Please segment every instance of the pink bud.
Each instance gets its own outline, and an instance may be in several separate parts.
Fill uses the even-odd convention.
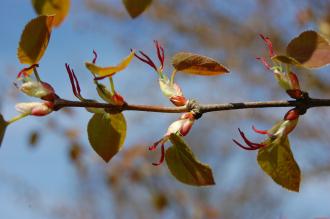
[[[182,115],[180,119],[174,122],[169,126],[165,136],[169,136],[170,134],[174,134],[178,133],[182,136],[186,136],[189,132],[192,127],[195,120],[192,113],[186,113]]]
[[[53,103],[51,102],[46,101],[46,102],[39,103],[41,102],[36,102],[20,103],[16,104],[16,110],[21,113],[24,114],[38,116],[44,116],[52,112],[53,110]]]
[[[115,93],[112,97],[112,99],[115,103],[117,105],[121,106],[125,104],[124,98],[118,93],[116,91]]]
[[[47,83],[44,82],[28,81],[24,83],[23,83],[21,87],[20,86],[20,91],[30,96],[49,100],[53,100],[55,96],[55,92],[52,86]]]

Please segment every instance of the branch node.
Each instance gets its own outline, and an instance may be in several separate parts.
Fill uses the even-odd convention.
[[[194,99],[190,99],[192,100],[188,100],[187,107],[188,110],[194,114],[194,117],[196,120],[202,117],[203,113],[201,109],[201,107],[199,103]]]
[[[299,110],[300,114],[300,115],[304,115],[311,106],[310,101],[311,103],[311,98],[309,96],[308,92],[304,92],[303,90],[302,95],[302,97],[298,99],[297,100],[297,107],[295,107]]]

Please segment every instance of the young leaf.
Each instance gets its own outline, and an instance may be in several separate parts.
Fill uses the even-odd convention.
[[[89,141],[92,146],[94,150],[98,155],[102,157],[105,162],[109,162],[112,157],[120,150],[125,140],[126,134],[126,122],[123,114],[120,113],[116,114],[95,114],[91,119],[88,124],[88,135]]]
[[[207,165],[199,162],[187,144],[183,141],[182,137],[180,137],[174,134],[171,134],[170,139],[173,145],[169,148],[166,151],[165,157],[167,165],[170,171],[175,178],[183,183],[191,185],[200,186],[213,185],[215,184],[211,168]]]
[[[129,64],[133,58],[134,56],[134,51],[132,51],[129,55],[122,60],[119,64],[115,66],[103,67],[98,66],[90,62],[86,62],[85,65],[88,70],[94,74],[95,74],[101,77],[106,76],[111,76],[120,71],[124,70]]]
[[[126,9],[129,14],[133,19],[137,17],[145,11],[152,2],[152,0],[123,0],[123,3]]]
[[[0,113],[0,148],[2,143],[2,142],[6,129],[6,128],[8,124],[4,119],[2,115]]]
[[[271,59],[275,61],[277,61],[288,64],[299,66],[301,64],[298,61],[291,57],[284,55],[276,55],[271,58]]]
[[[32,4],[34,8],[34,9],[38,15],[55,15],[53,26],[58,26],[63,22],[67,15],[69,11],[70,5],[70,0],[32,0]]]
[[[257,159],[258,163],[263,170],[278,184],[289,190],[298,192],[300,184],[300,170],[298,165],[295,160],[291,151],[289,142],[288,137],[281,141],[275,141],[265,148],[259,149]]]
[[[40,16],[31,20],[25,27],[21,36],[17,52],[17,56],[20,62],[19,63],[32,65],[33,64],[37,64],[42,57],[48,45],[51,34],[54,18],[54,16]]]
[[[230,72],[229,71],[226,67],[222,65],[215,60],[211,58],[192,53],[184,52],[179,52],[174,55],[172,59],[172,64],[175,69],[182,72],[190,74],[207,76],[211,76],[226,73]]]
[[[291,41],[288,45],[286,51],[287,55],[298,61],[303,67],[310,68],[317,68],[321,67],[330,63],[330,46],[329,42],[315,31],[305,31]]]

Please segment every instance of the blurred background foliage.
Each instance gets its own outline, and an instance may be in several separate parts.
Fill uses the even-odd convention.
[[[164,165],[157,167],[150,165],[160,157],[157,152],[148,152],[147,146],[162,136],[168,126],[178,115],[132,112],[125,112],[128,123],[128,136],[123,150],[108,165],[99,159],[88,145],[86,127],[90,114],[82,110],[65,109],[47,118],[29,118],[9,128],[0,152],[0,217],[5,218],[75,218],[80,219],[113,218],[119,219],[166,218],[313,218],[321,216],[330,216],[329,200],[330,172],[330,153],[328,129],[330,122],[327,108],[310,109],[300,120],[299,125],[291,136],[292,149],[303,173],[303,178],[300,193],[292,193],[278,186],[262,172],[255,160],[255,153],[243,151],[233,144],[232,138],[238,138],[237,127],[243,128],[253,138],[250,131],[251,125],[266,129],[285,115],[286,109],[251,109],[205,114],[194,126],[186,140],[199,158],[212,166],[217,184],[211,187],[201,188],[184,185],[174,179]],[[177,80],[187,97],[197,99],[202,103],[235,102],[253,100],[287,99],[287,95],[279,88],[272,75],[254,57],[267,55],[267,51],[258,34],[262,33],[271,38],[276,52],[283,52],[288,41],[304,30],[313,29],[330,38],[330,2],[301,0],[281,1],[259,0],[238,1],[194,0],[154,0],[148,9],[140,16],[133,20],[128,15],[121,1],[107,0],[83,0],[72,2],[69,16],[53,35],[41,67],[45,80],[51,83],[62,97],[73,98],[64,68],[65,61],[77,68],[85,96],[96,97],[91,78],[83,67],[83,62],[92,58],[92,50],[97,49],[102,64],[115,63],[127,54],[130,48],[137,48],[154,55],[153,40],[157,39],[165,46],[166,68],[170,73],[170,58],[175,52],[182,51],[196,52],[216,59],[230,68],[232,73],[218,77],[206,78],[196,76],[178,75]],[[35,15],[30,3],[16,0],[3,3],[10,8],[2,7],[1,21],[8,31],[2,34],[1,88],[0,105],[4,115],[13,114],[14,103],[25,98],[11,84],[20,68],[15,59],[15,52],[20,33],[25,23]],[[158,89],[157,76],[146,66],[136,60],[123,74],[115,77],[118,89],[129,103],[152,104],[168,104]],[[309,92],[311,97],[329,98],[330,85],[329,66],[321,70],[309,71],[302,69],[294,69],[300,79],[302,89]],[[8,19],[13,20],[17,29],[8,24]],[[17,13],[14,5],[23,7]]]

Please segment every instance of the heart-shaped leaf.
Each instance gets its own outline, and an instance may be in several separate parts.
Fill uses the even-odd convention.
[[[114,114],[108,114],[95,114],[91,119],[88,124],[88,135],[89,141],[96,153],[103,158],[104,161],[109,162],[112,157],[120,150],[125,140],[126,134],[126,122],[124,117],[122,113]]]
[[[310,68],[318,68],[326,65],[330,63],[330,46],[329,42],[315,31],[305,31],[291,41],[288,45],[286,51],[287,55],[298,61],[303,67]]]
[[[211,58],[192,53],[184,52],[179,52],[174,55],[172,59],[172,64],[174,68],[178,71],[181,71],[185,73],[197,75],[210,76],[226,73],[230,72],[229,71],[226,67],[219,63],[215,60]]]
[[[267,147],[259,149],[257,159],[258,163],[263,170],[265,172],[278,184],[289,190],[298,192],[300,185],[300,176],[301,176],[299,167],[294,158],[290,148],[290,144],[287,137],[284,139],[279,138],[271,142],[269,142]]]
[[[58,26],[63,22],[67,15],[69,11],[70,5],[70,0],[32,0],[32,4],[34,8],[34,9],[38,15],[55,15],[54,23],[53,24],[54,26]]]
[[[126,9],[129,14],[133,19],[137,17],[145,11],[152,2],[152,0],[123,0],[123,3]]]
[[[171,134],[170,139],[173,145],[169,148],[166,151],[165,157],[167,165],[170,171],[175,178],[181,182],[187,184],[191,185],[200,186],[214,185],[215,183],[213,178],[212,169],[208,165],[204,164],[197,160],[197,159],[187,144],[183,141],[182,137],[180,137],[174,134]]]
[[[119,64],[115,66],[103,67],[98,66],[93,63],[87,62],[85,64],[87,69],[94,74],[99,76],[102,77],[107,76],[111,76],[120,71],[124,70],[129,64],[133,58],[134,56],[134,51],[132,51],[129,55],[122,60]]]
[[[30,65],[37,64],[42,57],[44,53],[47,48],[48,44],[51,34],[54,18],[54,16],[45,16],[43,15],[31,20],[25,27],[21,36],[17,52],[17,56],[21,64],[28,64]]]
[[[4,119],[2,115],[0,113],[0,147],[1,147],[2,142],[6,129],[8,125],[8,124]]]

